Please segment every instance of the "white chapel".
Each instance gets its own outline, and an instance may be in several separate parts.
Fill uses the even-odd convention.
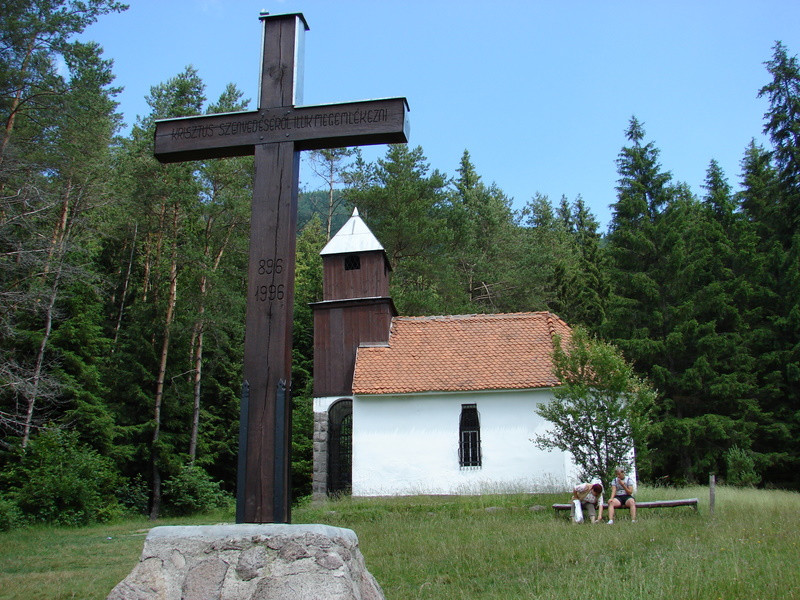
[[[356,211],[320,253],[323,260],[323,301],[314,304],[314,455],[313,496],[347,493],[363,496],[561,491],[574,484],[577,471],[570,455],[556,451],[548,452],[537,449],[530,439],[546,430],[549,424],[535,413],[536,405],[550,401],[556,380],[550,355],[554,336],[569,337],[569,325],[549,312],[408,317],[399,316],[389,295],[390,266],[383,248]]]

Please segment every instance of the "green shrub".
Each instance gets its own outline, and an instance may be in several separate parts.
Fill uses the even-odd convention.
[[[183,516],[206,511],[227,506],[232,503],[232,498],[220,489],[220,483],[212,480],[205,470],[198,466],[182,466],[179,473],[164,482],[164,488],[163,499],[166,513],[175,516]]]
[[[17,527],[22,524],[22,517],[20,512],[16,505],[12,500],[0,497],[0,531],[9,531]]]
[[[132,478],[124,480],[116,492],[116,496],[120,503],[129,514],[137,514],[144,515],[148,513],[149,491],[149,487],[147,483],[141,475],[138,474]]]
[[[754,460],[750,452],[737,446],[733,446],[724,454],[727,472],[727,483],[731,485],[743,487],[755,486],[759,483],[761,479],[756,472]]]
[[[61,525],[83,525],[93,522],[105,521],[120,515],[122,511],[115,494],[120,478],[113,465],[112,461],[80,443],[76,432],[48,429],[31,439],[26,449],[20,451],[2,475],[11,497],[25,520],[32,522],[43,522]]]

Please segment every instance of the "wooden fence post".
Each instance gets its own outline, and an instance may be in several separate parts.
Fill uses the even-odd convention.
[[[713,518],[715,510],[715,493],[716,479],[715,474],[711,473],[709,478],[710,498],[710,514]]]

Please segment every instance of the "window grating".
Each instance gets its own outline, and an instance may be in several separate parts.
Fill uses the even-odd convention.
[[[327,492],[331,495],[350,492],[352,483],[352,401],[348,399],[340,399],[329,408],[328,437],[328,469]]]
[[[482,465],[479,417],[476,404],[464,404],[462,406],[459,429],[459,461],[461,467],[479,467]]]

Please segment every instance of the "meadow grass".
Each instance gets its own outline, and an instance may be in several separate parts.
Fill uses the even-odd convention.
[[[564,516],[555,517],[550,504],[566,501],[565,494],[361,499],[348,498],[300,505],[293,510],[293,523],[323,523],[353,529],[358,535],[368,570],[378,579],[388,600],[417,599],[562,599],[585,598],[626,600],[746,598],[750,600],[800,598],[800,493],[718,487],[714,518],[708,512],[708,488],[658,489],[641,487],[637,496],[641,500],[699,497],[699,511],[687,507],[642,510],[635,525],[624,510],[614,525],[574,525]],[[141,550],[145,530],[153,525],[144,519],[79,529],[38,527],[0,534],[0,599],[101,599],[131,570]],[[231,520],[229,513],[165,522],[156,524],[187,524]]]
[[[54,527],[39,525],[0,534],[0,600],[65,600],[104,599],[115,585],[129,574],[137,562],[148,530],[155,525],[197,525],[231,520],[231,514],[220,512],[190,518],[166,519],[153,522],[144,517],[80,528]]]

